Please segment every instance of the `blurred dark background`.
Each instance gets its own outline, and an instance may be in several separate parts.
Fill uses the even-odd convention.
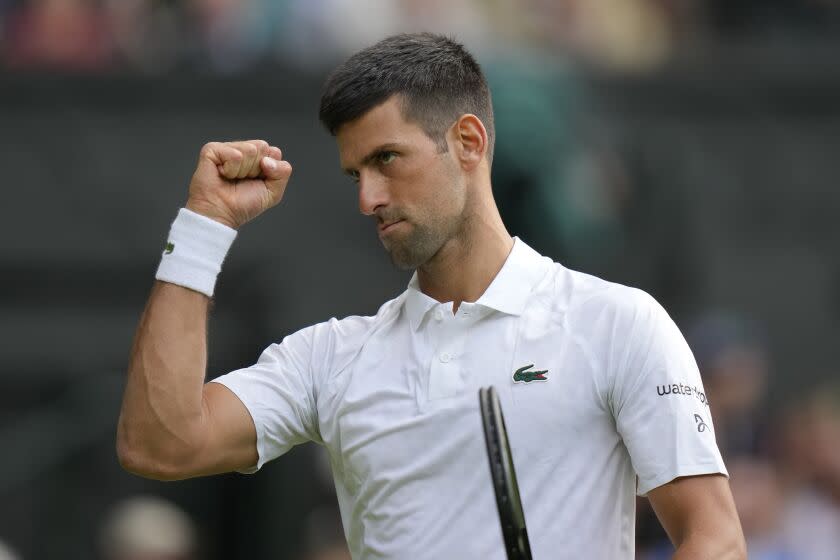
[[[409,277],[392,269],[370,222],[357,213],[355,186],[341,175],[333,139],[317,123],[318,91],[328,70],[351,52],[396,31],[431,30],[455,35],[474,51],[491,81],[498,122],[493,188],[510,231],[567,266],[645,289],[661,301],[687,335],[701,369],[753,559],[782,560],[840,559],[840,266],[840,2],[834,0],[695,1],[691,0],[0,0],[0,169],[3,175],[0,256],[0,559],[95,558],[124,559],[345,559],[329,470],[315,445],[296,449],[250,478],[238,474],[169,484],[143,480],[121,471],[112,445],[128,352],[170,222],[181,207],[200,146],[210,140],[265,138],[280,146],[296,170],[282,205],[242,230],[219,281],[210,329],[210,378],[253,362],[264,347],[300,327],[335,316],[370,313],[403,289]],[[666,558],[670,547],[644,500],[639,500],[638,557]]]

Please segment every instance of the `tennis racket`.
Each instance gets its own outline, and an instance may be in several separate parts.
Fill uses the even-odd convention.
[[[496,390],[492,387],[479,389],[479,401],[490,468],[508,560],[528,560],[532,559],[523,510],[509,443],[501,407]]]

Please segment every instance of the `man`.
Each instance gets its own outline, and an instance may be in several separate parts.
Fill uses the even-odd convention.
[[[279,149],[261,141],[212,143],[202,149],[186,206],[173,224],[153,291],[138,328],[118,430],[117,448],[123,466],[133,472],[158,479],[177,479],[231,471],[252,472],[298,443],[315,440],[329,452],[345,530],[353,558],[504,558],[504,552],[481,430],[476,389],[493,384],[499,390],[511,439],[535,558],[633,558],[635,493],[647,494],[677,548],[676,558],[745,558],[744,544],[696,365],[678,329],[647,294],[565,269],[507,234],[493,199],[489,178],[494,134],[490,96],[479,66],[460,44],[431,34],[393,36],[349,58],[326,82],[320,118],[337,140],[342,166],[358,185],[360,211],[376,220],[379,238],[397,266],[416,270],[407,290],[371,316],[332,320],[303,329],[266,349],[256,364],[205,384],[205,324],[216,275],[237,228],[280,201],[292,170]]]

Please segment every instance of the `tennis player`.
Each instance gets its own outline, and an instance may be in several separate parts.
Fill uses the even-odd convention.
[[[479,65],[459,43],[433,34],[394,35],[352,56],[327,79],[321,102],[320,119],[336,138],[342,167],[357,185],[360,212],[371,217],[382,244],[396,266],[415,271],[406,290],[371,316],[354,316],[311,325],[268,347],[255,364],[205,384],[207,312],[219,270],[238,229],[280,201],[293,170],[278,148],[260,140],[207,144],[201,150],[186,204],[172,225],[152,292],[136,333],[118,428],[117,453],[126,470],[152,478],[170,480],[235,471],[251,473],[297,444],[313,440],[328,450],[349,547],[355,559],[504,559],[504,551],[476,396],[478,387],[495,385],[505,413],[535,559],[633,559],[635,494],[647,495],[682,559],[746,559],[745,546],[698,370],[682,335],[664,310],[647,293],[566,269],[509,234],[494,203],[490,179],[494,134],[491,98]]]

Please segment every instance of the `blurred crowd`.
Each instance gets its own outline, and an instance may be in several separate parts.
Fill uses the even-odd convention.
[[[11,69],[36,69],[66,72],[121,72],[160,73],[186,69],[222,73],[246,72],[274,62],[321,71],[343,56],[396,31],[430,30],[452,34],[480,53],[509,49],[538,50],[609,68],[625,70],[645,69],[663,62],[676,50],[701,46],[714,37],[760,33],[781,36],[793,33],[807,38],[840,30],[840,2],[836,0],[709,0],[701,3],[693,0],[0,0],[0,64]]]
[[[201,541],[201,528],[184,510],[174,503],[159,496],[145,494],[128,497],[114,504],[98,527],[97,551],[96,558],[103,560],[199,560],[207,557],[207,545]],[[307,514],[304,532],[297,560],[351,560],[344,536],[338,509],[332,505],[321,508],[317,508]],[[22,556],[0,541],[0,560],[22,560]]]

